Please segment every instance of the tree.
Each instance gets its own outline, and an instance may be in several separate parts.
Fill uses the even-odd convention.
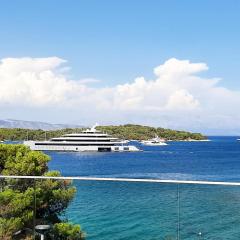
[[[48,224],[52,225],[52,236],[54,233],[54,239],[71,240],[77,240],[84,239],[84,235],[79,225],[74,225],[62,220],[59,216],[64,212],[74,196],[76,191],[75,187],[73,187],[71,181],[47,179],[42,180],[22,179],[2,179],[0,182],[0,239],[8,240],[9,239],[29,239],[33,232],[34,224]],[[40,152],[34,152],[24,145],[12,145],[0,144],[0,175],[12,175],[49,176],[56,177],[61,176],[59,172],[55,171],[48,171],[47,163],[50,161],[50,157]]]
[[[80,226],[76,225],[74,225],[67,223],[58,223],[54,225],[53,233],[54,232],[56,232],[58,236],[58,240],[66,240],[64,239],[73,240],[82,240],[80,239],[84,238],[84,234],[81,233],[81,231]],[[68,237],[71,236],[71,238]]]

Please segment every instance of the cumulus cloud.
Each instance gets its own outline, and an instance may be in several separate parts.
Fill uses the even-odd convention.
[[[130,122],[146,123],[161,126],[181,128],[189,128],[190,124],[193,129],[220,128],[228,128],[233,126],[240,129],[240,114],[236,113],[235,109],[239,106],[240,100],[240,92],[221,87],[218,78],[203,78],[198,75],[203,71],[208,71],[208,66],[204,63],[192,63],[187,60],[180,60],[173,58],[154,68],[155,79],[146,79],[140,76],[131,82],[117,85],[113,87],[92,87],[88,84],[97,82],[100,80],[90,78],[78,80],[69,79],[67,72],[70,69],[66,65],[66,61],[57,57],[50,57],[48,58],[6,58],[1,60],[0,67],[0,108],[6,108],[6,106],[14,106],[20,108],[42,109],[61,108],[62,114],[67,113],[70,109],[78,115],[75,119],[81,120],[81,113],[87,113],[91,108],[91,113],[89,113],[89,121],[98,120],[109,123]]]

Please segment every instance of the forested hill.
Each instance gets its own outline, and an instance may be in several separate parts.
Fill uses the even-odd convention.
[[[153,137],[156,135],[167,140],[203,140],[207,138],[199,133],[192,133],[184,131],[170,130],[172,129],[156,128],[147,126],[127,124],[128,125],[112,126],[102,126],[96,127],[100,130],[117,137],[126,139],[131,140],[131,139],[138,140],[148,139]],[[58,130],[53,130],[49,131],[39,130],[26,129],[16,128],[0,128],[0,140],[27,140],[25,139],[34,140],[40,140],[49,139],[53,137],[57,137],[69,133],[74,133],[79,132],[83,130],[82,128],[69,128]]]
[[[184,131],[180,131],[162,128],[156,128],[147,126],[128,124],[127,125],[113,126],[99,126],[98,129],[117,137],[126,139],[131,140],[144,140],[155,137],[155,135],[157,135],[161,138],[163,138],[167,140],[202,140],[206,139],[206,137],[199,133],[193,133]]]

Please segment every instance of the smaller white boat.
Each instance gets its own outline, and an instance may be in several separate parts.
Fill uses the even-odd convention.
[[[154,136],[156,137],[148,140],[143,140],[142,139],[141,144],[148,146],[163,146],[168,145],[165,141],[165,140],[158,137],[158,136]]]
[[[4,141],[0,140],[0,143],[4,143]]]

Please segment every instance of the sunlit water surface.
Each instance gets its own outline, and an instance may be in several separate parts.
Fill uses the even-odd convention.
[[[240,239],[240,187],[207,186],[183,185],[178,186],[174,184],[165,184],[143,183],[74,181],[73,183],[77,188],[76,196],[64,215],[73,223],[80,223],[89,240],[120,240],[127,239],[131,240],[156,239],[177,239],[178,233],[181,239]],[[140,146],[145,151],[133,153],[65,153],[47,152],[53,158],[49,165],[50,169],[60,170],[63,176],[85,176],[143,178],[223,181],[240,181],[240,142],[236,142],[236,137],[211,137],[211,142],[169,142],[169,146],[151,147]]]

